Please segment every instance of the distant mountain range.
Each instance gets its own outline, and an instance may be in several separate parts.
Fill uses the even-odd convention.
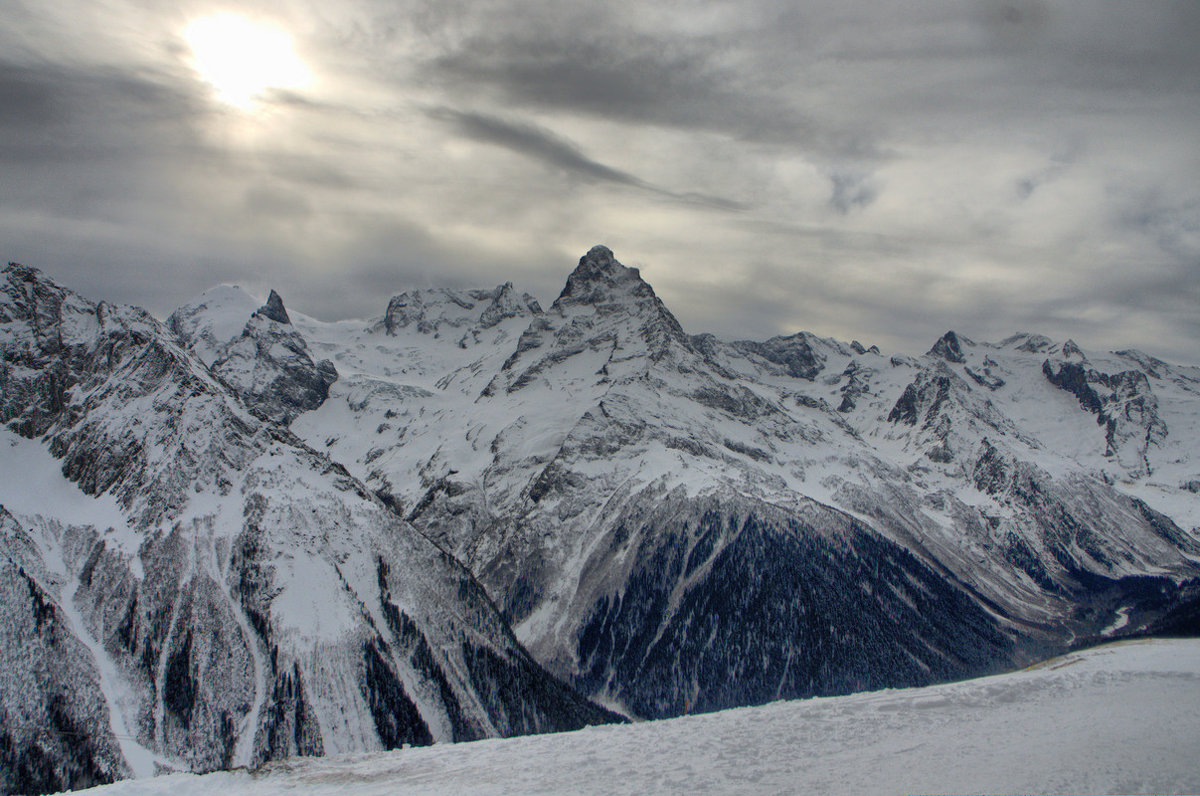
[[[630,716],[656,718],[796,697],[930,683],[1010,669],[1071,647],[1125,635],[1197,633],[1200,613],[1200,368],[1171,365],[1134,350],[1103,354],[1026,333],[989,345],[949,332],[917,359],[802,333],[754,343],[687,334],[639,274],[599,246],[586,253],[549,309],[516,289],[416,290],[394,295],[380,318],[326,323],[289,311],[274,291],[265,303],[230,285],[213,288],[160,323],[139,310],[89,302],[27,267],[8,266],[0,292],[0,452],[4,457],[0,584],[11,612],[0,626],[0,782],[7,790],[72,787],[170,768],[205,770],[277,758],[563,729]]]

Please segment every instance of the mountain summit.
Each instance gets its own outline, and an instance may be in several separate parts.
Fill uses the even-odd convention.
[[[625,266],[616,260],[611,250],[604,246],[598,245],[589,250],[580,260],[575,270],[568,276],[566,284],[559,298],[560,302],[566,299],[574,303],[602,304],[610,297],[604,291],[624,286],[627,292],[644,297],[653,293],[649,285],[642,280],[638,269]]]

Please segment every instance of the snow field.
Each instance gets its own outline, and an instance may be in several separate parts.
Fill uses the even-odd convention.
[[[188,796],[291,793],[324,794],[514,794],[779,793],[886,794],[967,792],[1108,793],[1195,793],[1200,787],[1196,750],[1200,735],[1200,640],[1157,640],[1120,643],[1069,655],[1020,672],[945,685],[788,702],[625,726],[592,727],[576,732],[400,750],[395,752],[280,761],[253,773],[244,770],[127,781],[96,789],[94,793]]]

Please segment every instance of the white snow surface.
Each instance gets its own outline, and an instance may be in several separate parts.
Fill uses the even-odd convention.
[[[42,441],[23,438],[6,427],[0,427],[0,504],[15,515],[36,516],[40,515],[55,519],[65,524],[95,525],[102,530],[106,527],[128,531],[127,522],[117,501],[111,495],[89,496],[62,475],[62,463],[51,455]]]
[[[131,567],[139,578],[145,577],[137,553],[141,539],[129,525],[117,500],[109,494],[94,496],[86,494],[62,474],[62,463],[53,457],[42,441],[23,438],[6,427],[0,427],[0,505],[14,515],[28,522],[37,518],[54,521],[63,525],[94,526],[106,542],[115,544],[127,557]]]
[[[193,342],[192,349],[205,364],[211,366],[218,356],[223,345],[239,336],[253,312],[261,306],[263,302],[236,285],[223,284],[211,288],[183,306],[175,317],[181,331],[186,332]]]
[[[85,792],[185,796],[292,793],[321,794],[512,794],[783,793],[890,794],[948,792],[1127,793],[1194,793],[1200,790],[1200,770],[1194,754],[1200,737],[1200,640],[1155,640],[1118,643],[1065,656],[1020,672],[936,686],[796,701],[624,726],[591,727],[577,732],[482,741],[379,753],[286,760],[259,769],[130,780]]]

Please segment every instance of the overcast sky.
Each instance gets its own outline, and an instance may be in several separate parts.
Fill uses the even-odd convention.
[[[1139,347],[1166,359],[1200,364],[1200,2],[848,2],[639,0],[635,2],[364,0],[217,3],[202,0],[4,0],[0,24],[0,257],[32,265],[92,298],[140,304],[161,317],[213,283],[236,282],[261,295],[274,286],[292,309],[328,319],[382,314],[389,295],[414,286],[490,286],[510,280],[549,304],[583,252],[600,242],[641,271],[689,332],[758,339],[803,329],[908,353],[922,353],[947,328],[983,341],[1031,330],[1096,348]],[[288,38],[304,75],[238,106],[206,78],[187,32],[194,21],[232,12]]]

